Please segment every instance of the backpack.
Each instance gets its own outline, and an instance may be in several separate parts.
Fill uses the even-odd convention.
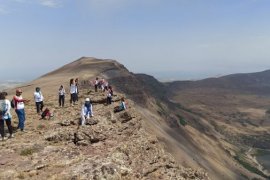
[[[12,108],[15,108],[15,103],[13,98],[10,102]]]
[[[0,116],[4,115],[6,111],[6,105],[4,100],[0,100]]]

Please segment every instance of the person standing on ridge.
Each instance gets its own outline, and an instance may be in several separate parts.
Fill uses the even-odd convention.
[[[23,132],[25,132],[24,128],[25,126],[25,120],[26,120],[25,116],[25,112],[24,108],[25,106],[24,104],[25,102],[29,102],[29,100],[23,99],[22,95],[20,94],[22,94],[22,90],[21,89],[17,89],[16,91],[16,95],[13,98],[15,107],[15,111],[18,117],[19,122],[18,126],[18,130],[19,129]]]
[[[95,91],[96,93],[98,88],[99,82],[99,80],[97,76],[96,79],[94,82],[95,87]]]
[[[75,100],[76,101],[78,102],[79,88],[78,90],[79,85],[79,81],[77,77],[75,80],[76,89],[76,93]]]
[[[112,89],[108,88],[107,91],[107,105],[111,104],[112,102],[112,93],[113,95]]]
[[[39,116],[42,111],[44,106],[43,102],[44,98],[40,89],[40,87],[36,87],[36,91],[34,93],[34,99],[35,99],[37,114],[38,112]]]
[[[114,93],[113,95],[113,90],[112,86],[108,86],[108,89],[113,97]]]
[[[11,123],[11,119],[12,117],[10,112],[11,106],[10,100],[6,99],[7,94],[6,92],[2,92],[1,94],[0,92],[0,102],[1,110],[0,117],[1,115],[0,122],[0,132],[2,139],[3,142],[5,139],[4,123],[5,121],[8,128],[9,134],[9,138],[10,138],[14,137]]]
[[[104,92],[108,90],[109,82],[105,80],[104,81]]]
[[[71,106],[74,106],[76,101],[76,94],[77,90],[76,89],[76,85],[74,79],[70,79],[70,102]]]
[[[65,99],[65,90],[62,84],[59,89],[59,107],[64,107]]]
[[[103,77],[100,82],[98,83],[100,83],[100,87],[103,93],[105,90],[105,79]]]

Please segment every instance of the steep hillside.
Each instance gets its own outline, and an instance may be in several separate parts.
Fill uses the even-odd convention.
[[[201,119],[205,119],[211,129],[214,129],[216,133],[215,137],[222,137],[221,145],[224,146],[226,144],[231,147],[222,148],[241,165],[251,172],[261,175],[263,177],[269,177],[269,165],[267,165],[269,158],[270,143],[269,139],[270,135],[269,133],[270,129],[269,112],[270,105],[269,88],[270,83],[269,80],[270,71],[264,71],[264,72],[245,74],[239,74],[226,76],[219,78],[213,78],[199,81],[173,82],[165,84],[168,88],[167,94],[170,100],[182,107],[183,109],[192,113]],[[198,124],[189,119],[190,125],[199,129]]]
[[[141,116],[145,117],[143,124],[150,133],[155,134],[161,142],[163,142],[167,149],[176,159],[180,163],[188,167],[198,168],[202,167],[207,170],[213,179],[244,179],[247,177],[260,177],[250,172],[241,165],[235,158],[236,147],[228,141],[224,135],[216,130],[216,126],[213,126],[213,121],[208,121],[207,115],[205,116],[199,112],[193,111],[187,106],[176,101],[175,102],[168,98],[168,95],[172,89],[167,84],[163,84],[159,82],[153,77],[147,75],[130,73],[124,68],[120,72],[118,68],[113,70],[109,69],[105,70],[99,75],[107,78],[119,92],[125,93],[125,95],[134,101],[138,109],[140,109]],[[209,144],[211,144],[211,148],[209,148]],[[189,124],[183,127],[187,123]]]
[[[114,61],[103,61],[90,58],[82,58],[78,60],[29,83],[21,86],[24,97],[32,100],[32,95],[36,86],[40,86],[45,97],[45,107],[48,107],[54,113],[54,117],[50,120],[40,120],[40,116],[36,114],[33,100],[25,106],[27,115],[26,126],[27,133],[17,131],[14,138],[1,142],[0,167],[0,179],[116,179],[209,179],[204,170],[194,170],[190,168],[186,168],[181,165],[164,149],[164,145],[158,140],[155,134],[150,134],[144,123],[147,117],[141,115],[137,106],[131,99],[128,99],[128,110],[118,113],[113,113],[113,107],[118,105],[120,97],[127,95],[115,92],[112,105],[105,105],[106,94],[102,92],[94,92],[92,87],[88,84],[89,80],[93,80],[96,76],[108,78],[126,77],[133,76],[121,65]],[[68,84],[69,78],[80,78],[80,102],[73,107],[67,102],[64,108],[58,107],[57,90],[60,84]],[[94,115],[88,122],[86,126],[79,126],[80,110],[81,104],[87,96],[93,101]],[[13,112],[13,126],[16,127],[18,121]],[[15,89],[10,89],[10,95]],[[70,99],[67,94],[66,100]],[[119,87],[118,85],[113,84],[111,85]]]
[[[130,74],[130,76],[114,78],[111,81],[118,85],[118,89],[140,105],[138,108],[145,119],[144,123],[150,133],[157,135],[158,139],[165,144],[166,148],[176,159],[180,163],[186,166],[196,168],[203,167],[213,179],[246,179],[246,177],[260,178],[255,174],[251,173],[235,160],[235,146],[229,142],[223,134],[218,132],[209,120],[207,115],[202,114],[198,111],[194,111],[187,105],[183,103],[179,97],[179,102],[170,100],[166,95],[171,93],[168,85],[159,82],[151,76],[139,74]]]

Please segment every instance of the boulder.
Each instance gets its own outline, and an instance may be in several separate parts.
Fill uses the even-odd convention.
[[[50,141],[52,141],[56,143],[58,142],[65,141],[69,141],[73,139],[73,133],[66,129],[57,129],[57,131],[49,131],[45,136],[45,140]]]
[[[71,121],[69,120],[64,120],[60,123],[62,127],[63,126],[70,126],[71,125]]]
[[[130,111],[126,111],[128,110],[124,111],[123,111],[119,113],[118,118],[119,116],[119,120],[121,123],[125,123],[128,122],[134,118],[136,117],[136,115]]]
[[[87,120],[86,121],[86,125],[93,125],[98,124],[98,120],[91,118]]]

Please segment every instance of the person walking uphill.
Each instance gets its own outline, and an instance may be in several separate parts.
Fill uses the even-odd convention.
[[[35,100],[37,113],[40,114],[42,111],[44,106],[43,102],[44,98],[40,89],[40,87],[36,87],[36,91],[34,93],[34,98]]]
[[[29,102],[29,100],[23,99],[22,95],[20,94],[22,94],[22,90],[21,89],[17,89],[16,91],[16,95],[13,98],[15,107],[15,111],[17,115],[19,120],[18,129],[19,129],[24,132],[26,131],[24,129],[25,125],[25,119],[26,121],[25,115],[24,104],[25,102]]]
[[[0,108],[1,106],[0,114],[1,118],[0,119],[0,132],[2,139],[3,142],[5,139],[4,123],[5,121],[8,128],[9,134],[9,138],[12,138],[13,136],[13,134],[11,122],[11,117],[12,117],[10,112],[11,106],[10,100],[6,99],[7,94],[6,92],[2,92],[1,94],[0,92]]]

